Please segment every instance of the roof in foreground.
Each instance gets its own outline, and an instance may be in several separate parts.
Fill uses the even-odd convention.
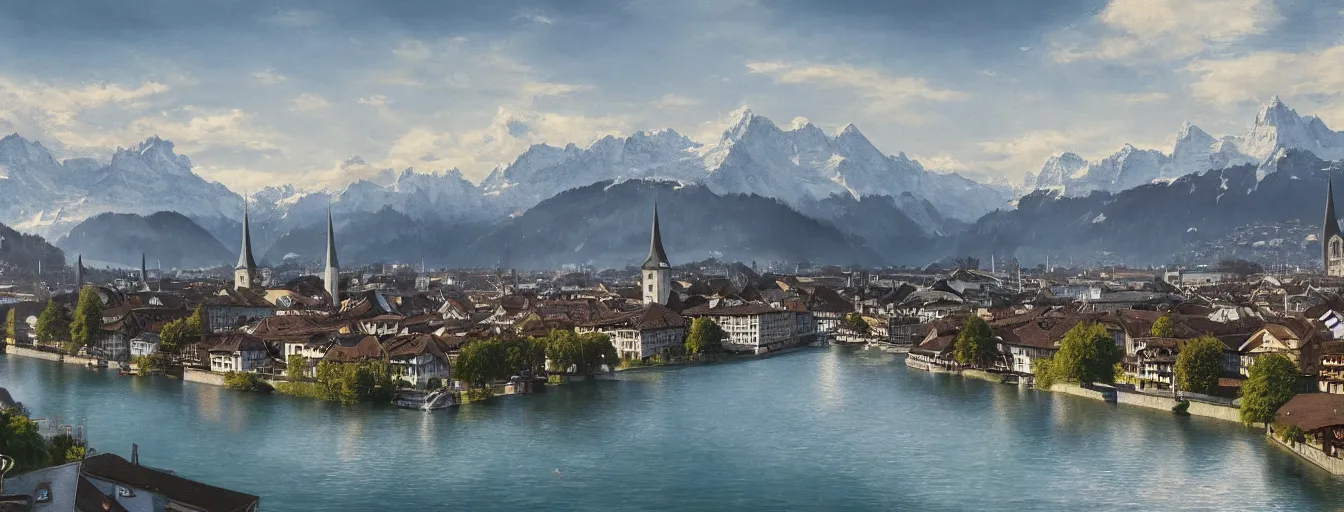
[[[200,507],[206,510],[231,512],[255,509],[259,502],[259,497],[208,485],[132,463],[121,457],[109,452],[84,459],[82,470],[85,475],[121,483],[133,487],[159,493],[175,501]]]
[[[1298,394],[1278,410],[1276,417],[1276,421],[1297,427],[1308,432],[1331,426],[1344,426],[1344,395],[1325,393]]]

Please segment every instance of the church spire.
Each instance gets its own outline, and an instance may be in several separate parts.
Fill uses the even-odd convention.
[[[649,254],[642,268],[648,270],[671,268],[662,244],[659,223],[657,204],[655,202],[654,210],[651,239]]]
[[[142,260],[140,270],[140,278],[142,291],[149,291],[150,289],[148,282],[147,277],[146,254],[142,252]]]
[[[250,234],[249,221],[247,209],[247,200],[244,196],[244,215],[242,225],[242,240],[239,258],[235,270],[240,270],[244,269],[251,270],[256,268],[256,264],[253,255],[250,240]]]
[[[327,237],[326,260],[326,266],[329,268],[339,268],[338,258],[335,247],[334,233],[334,229],[331,210],[329,206],[328,216]]]
[[[341,302],[339,283],[339,266],[338,259],[335,247],[334,230],[334,226],[330,205],[328,211],[326,263],[324,274],[324,285],[331,298],[333,307],[339,310]]]
[[[77,256],[77,262],[75,271],[76,289],[77,291],[82,289],[84,283],[83,272],[82,257],[82,253]]]
[[[1337,217],[1333,195],[1333,182],[1329,179],[1327,187],[1327,199],[1321,241],[1323,248],[1323,258],[1328,270],[1331,262],[1330,253],[1330,245],[1331,237],[1341,234],[1340,228]]]

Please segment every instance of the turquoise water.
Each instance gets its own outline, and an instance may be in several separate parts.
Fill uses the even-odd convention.
[[[500,398],[491,404],[429,414],[386,407],[348,407],[297,398],[251,394],[160,378],[135,378],[31,359],[0,355],[0,383],[37,415],[86,419],[95,448],[129,456],[131,442],[139,443],[142,463],[174,469],[182,475],[261,496],[263,510],[1081,510],[1344,510],[1344,483],[1268,443],[1256,431],[1216,420],[1186,417],[907,369],[899,357],[833,346],[738,363],[625,373],[619,379],[567,386],[537,395]]]

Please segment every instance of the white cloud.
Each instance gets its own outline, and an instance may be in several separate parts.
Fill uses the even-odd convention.
[[[554,18],[543,13],[541,11],[528,9],[520,12],[512,19],[515,21],[520,21],[544,25],[552,25],[556,22]]]
[[[361,97],[356,101],[360,104],[367,105],[378,108],[387,106],[390,102],[386,96],[376,94],[366,97]]]
[[[747,62],[747,68],[751,73],[769,76],[779,83],[813,85],[823,88],[852,90],[870,103],[868,109],[892,112],[898,111],[912,103],[922,101],[955,101],[964,99],[968,96],[963,92],[931,86],[926,79],[919,77],[892,76],[877,70],[844,65],[811,64],[776,61]]]
[[[408,40],[400,43],[397,48],[393,50],[393,54],[396,58],[409,61],[416,61],[423,60],[430,57],[433,53],[425,42],[416,40]]]
[[[980,142],[978,146],[988,157],[980,166],[1008,173],[1036,172],[1045,162],[1050,157],[1065,151],[1076,151],[1079,144],[1091,137],[1087,134],[1073,133],[1056,130],[1039,130],[1029,132],[1014,138]]]
[[[1161,92],[1147,92],[1145,93],[1136,93],[1114,94],[1105,96],[1103,100],[1128,105],[1133,105],[1164,102],[1170,99],[1170,94]]]
[[[323,97],[315,93],[305,92],[291,100],[292,108],[290,109],[305,112],[324,109],[330,106],[330,102]]]
[[[521,85],[521,93],[524,98],[536,98],[554,96],[562,96],[577,92],[592,90],[592,86],[579,84],[552,83],[546,82],[527,82]]]
[[[622,117],[594,117],[528,110],[509,106],[499,108],[488,126],[457,131],[440,131],[425,127],[416,127],[405,133],[392,144],[387,159],[377,166],[397,168],[414,167],[421,170],[460,169],[467,178],[476,181],[484,178],[494,167],[510,163],[531,145],[546,142],[559,144],[569,141],[591,141],[606,135],[619,135],[630,131],[628,120]]]
[[[267,69],[252,73],[253,79],[261,84],[272,85],[286,81],[288,77],[271,69]]]
[[[1317,100],[1317,104],[1330,108],[1344,103],[1344,44],[1315,51],[1296,53],[1268,51],[1252,53],[1233,58],[1193,61],[1183,69],[1196,78],[1190,87],[1193,97],[1212,104],[1227,105],[1264,100],[1273,95]],[[1344,118],[1335,117],[1335,122],[1344,126]]]
[[[1212,49],[1225,47],[1246,37],[1265,33],[1281,19],[1272,0],[1113,0],[1098,14],[1095,25],[1082,30],[1071,29],[1060,36],[1067,41],[1055,41],[1050,57],[1057,62],[1069,62],[1081,60],[1114,60],[1135,57],[1152,57],[1175,59],[1190,57]]]
[[[659,109],[670,109],[695,106],[699,105],[700,101],[690,98],[672,93],[668,93],[662,97],[650,103],[650,106]]]

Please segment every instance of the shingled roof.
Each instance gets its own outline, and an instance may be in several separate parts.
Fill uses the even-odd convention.
[[[132,463],[121,457],[108,452],[84,459],[80,471],[85,475],[104,480],[120,483],[126,486],[146,490],[163,495],[173,501],[197,507],[204,510],[226,512],[256,510],[259,504],[259,497],[208,485]]]
[[[1330,426],[1344,426],[1344,395],[1325,393],[1309,393],[1297,395],[1281,407],[1276,414],[1276,422],[1296,426],[1305,432],[1309,432]]]

